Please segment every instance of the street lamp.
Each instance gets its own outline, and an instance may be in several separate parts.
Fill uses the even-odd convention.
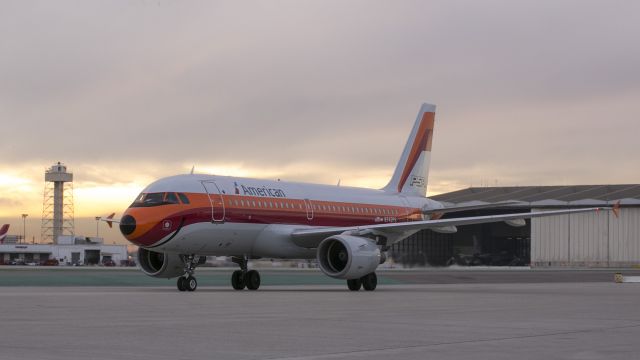
[[[96,216],[95,218],[96,222],[96,238],[99,238],[99,225],[101,217],[100,216]]]
[[[22,240],[25,244],[26,242],[26,219],[28,215],[29,214],[21,214],[23,221],[23,235]]]

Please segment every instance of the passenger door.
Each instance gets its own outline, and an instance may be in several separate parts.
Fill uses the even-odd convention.
[[[304,199],[305,206],[306,210],[307,220],[311,221],[312,219],[313,221],[314,213],[311,201],[308,199]]]
[[[225,219],[225,207],[224,203],[223,194],[218,186],[215,181],[211,180],[201,181],[202,184],[208,196],[211,206],[211,214],[212,222],[217,223],[223,223]]]

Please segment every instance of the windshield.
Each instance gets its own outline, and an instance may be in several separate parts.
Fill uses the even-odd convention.
[[[170,204],[179,204],[178,196],[174,193],[141,193],[138,197],[131,205],[130,207],[150,207],[163,205]]]

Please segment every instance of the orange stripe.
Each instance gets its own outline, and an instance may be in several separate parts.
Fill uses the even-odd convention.
[[[431,151],[435,112],[425,112],[415,138],[410,152],[398,185],[398,192],[401,192],[404,185],[411,171],[417,162],[420,155],[423,151]]]

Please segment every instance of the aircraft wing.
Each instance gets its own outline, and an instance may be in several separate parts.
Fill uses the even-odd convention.
[[[493,209],[512,206],[513,205],[524,204],[519,201],[501,201],[503,202],[480,204],[469,205],[446,207],[442,208],[428,209],[422,210],[422,213],[426,215],[435,214],[442,214],[446,213],[472,210],[485,209],[489,208]]]
[[[545,211],[511,214],[482,216],[420,221],[389,223],[347,227],[331,227],[299,229],[294,231],[291,235],[294,243],[301,247],[312,248],[316,248],[323,239],[332,235],[348,232],[355,236],[367,234],[374,230],[383,233],[400,233],[409,231],[465,225],[498,222],[512,220],[543,217],[576,213],[583,213],[604,211],[615,209],[603,207]]]

